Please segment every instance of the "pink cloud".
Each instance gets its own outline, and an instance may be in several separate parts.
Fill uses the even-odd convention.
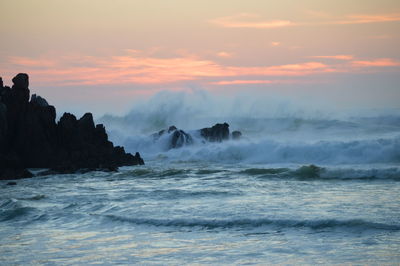
[[[9,58],[10,68],[16,68],[12,71],[23,71],[29,73],[42,83],[70,85],[123,84],[128,84],[132,83],[141,84],[154,84],[171,83],[192,80],[211,78],[250,76],[300,76],[332,71],[327,65],[317,62],[259,67],[239,67],[225,66],[210,60],[207,60],[192,56],[170,58],[142,57],[135,52],[134,54],[120,56],[104,57],[82,56],[61,57],[25,58],[21,57],[17,60],[14,58]]]
[[[387,58],[382,58],[378,59],[369,61],[366,60],[362,61],[352,61],[352,63],[354,66],[363,67],[393,67],[400,66],[400,62],[393,59]]]
[[[209,84],[216,85],[233,85],[252,84],[286,84],[303,83],[303,81],[295,80],[221,80],[223,81],[209,82]]]
[[[295,22],[288,20],[268,20],[262,19],[259,15],[244,13],[236,15],[221,17],[210,20],[209,22],[221,27],[228,28],[252,28],[257,29],[280,28],[292,26],[300,26],[321,25],[332,24],[336,25],[357,24],[392,22],[400,21],[400,13],[386,14],[352,14],[339,17],[337,16],[333,16],[324,12],[308,11],[307,13],[317,18],[319,20],[313,22],[301,21]],[[274,46],[277,41],[270,44]]]
[[[99,85],[122,84],[171,84],[189,81],[195,81],[208,83],[213,80],[212,84],[218,85],[283,83],[288,81],[282,81],[263,79],[263,77],[271,77],[275,79],[282,77],[295,77],[344,72],[358,72],[360,67],[375,66],[400,66],[399,62],[392,59],[378,59],[371,61],[354,61],[344,64],[326,64],[314,61],[292,64],[250,67],[243,67],[224,65],[211,60],[204,59],[194,56],[186,56],[166,58],[149,57],[146,53],[140,55],[140,51],[134,51],[125,55],[96,57],[92,56],[45,56],[38,58],[10,57],[8,61],[1,63],[5,80],[9,79],[18,72],[26,72],[31,75],[36,84],[56,86],[65,85]],[[319,58],[329,58],[347,60],[352,56],[344,55],[335,56],[319,56]]]
[[[329,56],[310,56],[313,58],[330,59],[341,60],[353,60],[354,58],[354,56],[352,55],[331,55]]]
[[[210,82],[210,84],[217,85],[232,85],[249,84],[268,84],[277,83],[279,82],[268,80],[229,80],[227,81],[226,80],[222,81]]]
[[[294,23],[288,20],[261,20],[258,15],[252,14],[243,13],[238,15],[222,17],[210,20],[210,22],[217,25],[221,27],[230,28],[256,28],[260,29],[265,28],[278,28],[290,26],[294,26]]]
[[[233,56],[232,54],[227,52],[221,51],[222,52],[218,52],[216,55],[219,57],[225,58],[229,58]]]
[[[23,57],[13,56],[14,57],[9,57],[9,62],[12,64],[19,65],[23,66],[44,67],[54,66],[54,62],[50,59],[35,59]]]
[[[400,21],[400,14],[389,14],[371,15],[361,14],[358,14],[354,15],[349,15],[344,18],[340,20],[334,21],[335,24],[359,24],[372,23],[391,22]]]

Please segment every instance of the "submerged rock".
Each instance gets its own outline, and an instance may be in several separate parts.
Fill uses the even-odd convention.
[[[95,125],[92,114],[87,112],[78,120],[71,113],[64,113],[58,123],[55,122],[56,116],[56,110],[43,98],[34,94],[29,102],[29,76],[22,73],[13,78],[13,85],[11,89],[0,84],[0,179],[11,179],[29,177],[33,175],[25,168],[50,168],[57,172],[73,172],[82,169],[115,169],[119,166],[144,164],[143,160],[138,152],[134,156],[127,152],[121,147],[114,147],[113,143],[108,140],[108,136],[103,125]]]
[[[242,134],[240,131],[233,131],[232,134],[232,139],[237,140],[241,138]]]

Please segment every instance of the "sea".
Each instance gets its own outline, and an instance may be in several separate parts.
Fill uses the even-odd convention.
[[[400,265],[400,115],[375,113],[340,116],[308,116],[303,113],[267,116],[198,117],[186,109],[180,109],[178,119],[174,108],[164,108],[152,113],[147,109],[145,114],[135,110],[123,117],[107,116],[99,121],[106,125],[110,139],[130,152],[140,152],[147,165],[122,167],[116,172],[94,172],[60,175],[37,176],[29,179],[16,180],[17,185],[7,185],[8,181],[0,181],[0,265],[85,265],[89,264],[168,265],[382,265]],[[196,135],[196,129],[218,122],[229,122],[231,130],[239,130],[243,133],[241,140],[229,140],[219,143],[206,142]],[[177,149],[169,149],[170,134],[156,140],[150,134],[173,124],[194,136],[194,143]],[[36,174],[42,169],[32,169]]]

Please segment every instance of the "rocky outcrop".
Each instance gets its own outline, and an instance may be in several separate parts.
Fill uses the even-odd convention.
[[[228,140],[229,138],[229,124],[225,123],[221,124],[217,123],[219,124],[216,124],[210,128],[204,128],[200,130],[200,133],[203,138],[210,142],[221,142],[224,140]]]
[[[115,170],[118,166],[144,164],[139,152],[134,155],[125,152],[124,147],[115,147],[109,140],[103,124],[95,125],[91,114],[87,113],[79,119],[69,113],[64,113],[60,120],[56,124],[56,109],[43,98],[34,94],[29,102],[30,92],[28,88],[29,84],[29,78],[27,74],[19,74],[12,80],[14,84],[11,89],[3,86],[1,79],[0,96],[0,179],[8,179],[28,177],[32,175],[25,168],[52,168],[54,172],[68,173],[83,169],[93,170],[100,169]]]
[[[191,135],[182,130],[177,129],[175,126],[171,126],[166,130],[162,130],[157,133],[153,134],[153,139],[158,140],[161,136],[166,135],[168,135],[169,139],[169,145],[168,149],[177,148],[179,148],[183,146],[192,144],[193,143],[193,139]]]
[[[209,128],[205,128],[192,132],[196,137],[200,136],[203,142],[220,142],[231,139],[236,140],[240,139],[243,134],[239,131],[234,131],[230,135],[229,128],[229,124],[225,123],[221,124],[219,123]],[[152,135],[155,141],[159,140],[163,136],[168,135],[168,149],[179,148],[186,145],[190,145],[195,142],[193,137],[188,133],[182,130],[177,129],[175,126],[171,126],[166,130],[162,130]]]

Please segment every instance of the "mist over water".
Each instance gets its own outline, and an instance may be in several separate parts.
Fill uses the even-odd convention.
[[[122,145],[130,152],[138,151],[148,160],[161,159],[172,161],[187,160],[232,163],[271,164],[288,163],[311,164],[351,164],[400,163],[400,112],[396,110],[336,110],[316,103],[292,102],[280,97],[269,97],[263,94],[250,96],[232,95],[225,97],[212,95],[204,90],[193,90],[189,92],[161,92],[144,102],[136,104],[127,115],[120,117],[108,115],[101,118],[99,122],[105,123],[111,139],[116,143]],[[239,130],[244,134],[240,141],[231,140],[221,143],[207,143],[196,137],[196,130],[226,121],[230,126],[230,131]],[[194,144],[177,149],[168,150],[168,135],[156,141],[150,135],[172,125],[194,135]]]

